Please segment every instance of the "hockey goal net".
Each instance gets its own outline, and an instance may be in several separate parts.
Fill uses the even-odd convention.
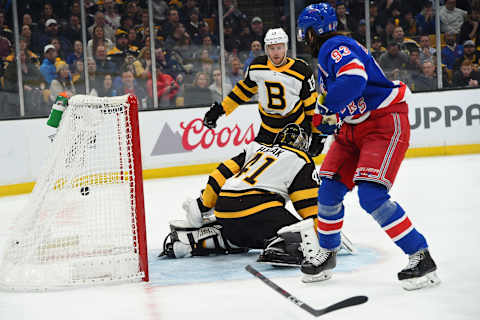
[[[14,290],[42,290],[84,285],[141,280],[148,281],[148,271],[141,160],[137,107],[137,98],[132,95],[109,98],[75,95],[69,101],[69,105],[63,115],[46,165],[38,178],[27,205],[13,224],[11,237],[5,247],[0,268],[0,288]]]

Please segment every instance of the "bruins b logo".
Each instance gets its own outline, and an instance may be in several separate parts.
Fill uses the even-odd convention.
[[[285,89],[284,87],[281,83],[277,82],[269,82],[265,81],[265,85],[267,90],[268,100],[268,108],[278,110],[282,110],[286,108]]]

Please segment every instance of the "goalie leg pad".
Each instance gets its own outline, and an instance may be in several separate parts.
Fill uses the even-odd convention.
[[[303,255],[300,247],[301,239],[301,234],[298,232],[286,232],[288,233],[283,233],[266,241],[265,248],[257,260],[256,262],[268,264],[275,266],[288,266],[299,267],[303,259]]]
[[[220,254],[241,253],[249,250],[245,248],[240,248],[230,244],[223,234],[223,227],[219,224],[210,224],[200,228],[191,227],[188,222],[181,220],[175,220],[170,222],[171,231],[164,241],[163,251],[159,256],[166,256],[172,258],[181,258],[195,256],[204,256],[212,254]]]

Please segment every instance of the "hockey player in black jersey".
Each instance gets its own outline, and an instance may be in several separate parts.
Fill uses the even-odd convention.
[[[255,142],[271,144],[279,131],[286,125],[290,123],[295,123],[302,127],[308,134],[312,134],[312,142],[309,148],[310,155],[315,157],[322,151],[326,136],[322,134],[312,125],[312,121],[317,95],[313,73],[309,65],[301,59],[295,59],[287,56],[288,44],[288,36],[282,28],[268,29],[265,38],[265,55],[259,56],[252,61],[246,73],[244,80],[239,81],[221,103],[215,102],[204,117],[204,125],[211,129],[215,128],[218,118],[224,114],[229,115],[241,104],[247,102],[256,94],[258,95],[259,109],[262,122]]]
[[[299,245],[301,241],[300,233],[284,232],[277,232],[282,228],[306,219],[316,220],[318,178],[312,158],[308,155],[309,137],[299,125],[292,123],[283,128],[277,135],[272,146],[253,142],[246,146],[242,153],[225,162],[228,165],[218,168],[217,179],[224,181],[213,209],[203,206],[200,198],[184,202],[187,220],[175,220],[170,223],[172,231],[164,245],[164,255],[177,258],[215,253],[228,253],[243,252],[249,249],[261,249],[267,246],[259,258],[259,262],[277,265],[299,266],[303,258]],[[293,215],[285,206],[288,200],[291,200],[297,215]],[[342,242],[347,250],[352,249],[347,238]]]

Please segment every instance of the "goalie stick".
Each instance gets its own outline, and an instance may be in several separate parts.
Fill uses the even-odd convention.
[[[250,265],[248,265],[244,268],[250,273],[261,280],[271,288],[292,302],[312,315],[318,317],[327,313],[344,308],[357,305],[362,304],[368,301],[368,296],[354,296],[331,305],[325,308],[319,309],[315,309],[308,305],[280,287]]]

